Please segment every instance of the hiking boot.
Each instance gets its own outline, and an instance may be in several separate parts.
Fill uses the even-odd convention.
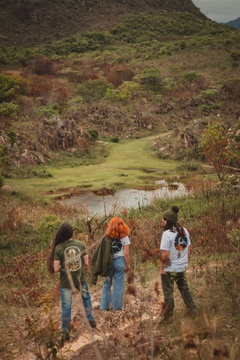
[[[94,320],[90,321],[89,322],[92,328],[96,328],[96,321]]]
[[[193,318],[196,318],[198,314],[196,308],[188,308],[185,313],[185,316],[195,319]]]
[[[163,320],[160,321],[160,325],[169,325],[173,323],[173,319],[172,316],[167,316],[161,319]]]

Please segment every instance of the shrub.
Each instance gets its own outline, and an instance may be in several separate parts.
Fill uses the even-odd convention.
[[[58,115],[59,113],[58,109],[56,109],[56,104],[55,104],[50,107],[46,106],[43,106],[37,109],[37,114],[38,116],[42,116],[51,117],[53,115]],[[58,103],[57,105],[59,106]]]
[[[178,167],[178,169],[184,171],[182,170],[195,171],[199,170],[200,166],[198,163],[188,162],[183,162],[185,163],[181,163]]]
[[[30,81],[26,79],[25,80],[22,76],[16,75],[8,75],[0,74],[0,102],[2,102],[6,100],[13,99],[19,93],[23,95],[28,93],[30,90]]]
[[[0,104],[0,115],[4,115],[8,117],[15,115],[16,115],[19,109],[19,107],[18,105],[13,103],[14,102],[7,103],[3,102],[5,103]]]
[[[25,73],[27,75],[34,75],[32,74],[41,75],[48,75],[55,76],[56,74],[55,65],[53,61],[53,60],[47,58],[39,57],[34,59],[33,59],[28,67],[26,68]]]
[[[123,82],[128,81],[132,81],[133,77],[133,75],[132,71],[125,67],[116,67],[118,68],[113,67],[110,71],[106,78],[108,82],[110,82],[115,87],[120,86]]]
[[[110,102],[114,102],[119,100],[118,93],[113,89],[107,89],[107,90],[104,96],[104,99],[110,101]]]
[[[162,90],[163,86],[163,82],[161,77],[159,73],[145,73],[147,74],[143,74],[140,79],[141,85],[147,90],[151,90],[155,92]]]
[[[162,102],[164,99],[162,95],[161,94],[157,94],[154,99],[155,102]]]
[[[197,71],[185,71],[183,75],[182,75],[180,79],[180,83],[181,83],[186,86],[189,87],[195,82],[199,82],[203,77],[203,75],[198,73],[195,72]]]
[[[0,102],[7,100],[8,97],[14,94],[17,87],[17,86],[12,76],[8,75],[0,74]]]
[[[4,185],[5,181],[4,176],[3,178],[2,174],[0,170],[0,188]]]
[[[111,138],[110,141],[114,143],[118,143],[119,141],[119,137],[117,136],[115,136]]]
[[[12,144],[16,143],[17,139],[17,134],[15,130],[11,128],[11,130],[10,128],[7,132],[8,141],[9,140],[11,144]]]
[[[207,112],[213,109],[214,110],[220,109],[222,105],[222,102],[218,101],[216,101],[216,102],[208,106],[209,105],[201,105],[198,107],[201,111],[205,111]]]
[[[112,84],[110,84],[104,79],[98,79],[96,80],[89,80],[86,82],[78,86],[76,92],[79,95],[87,102],[95,101],[99,99],[104,96],[108,88],[109,89],[113,89],[113,88]]]
[[[5,150],[5,146],[2,144],[0,144],[0,156],[1,158],[4,154]]]
[[[126,100],[131,98],[134,91],[137,91],[139,87],[139,84],[134,82],[126,81],[127,82],[123,82],[123,83],[119,88],[119,92],[118,97],[120,101],[126,101]]]
[[[198,100],[202,98],[214,99],[217,95],[219,92],[218,90],[214,89],[209,89],[205,91],[200,92],[202,93],[196,97],[196,100]]]
[[[44,245],[49,245],[56,231],[61,224],[62,223],[59,218],[55,215],[45,215],[42,220],[41,220],[37,226],[37,231],[42,234],[41,238]]]
[[[72,108],[78,107],[77,106],[77,105],[82,103],[83,102],[83,98],[80,96],[78,96],[74,98],[67,101],[67,105]]]
[[[88,132],[92,140],[97,140],[98,136],[98,131],[95,129],[92,129],[88,130]]]

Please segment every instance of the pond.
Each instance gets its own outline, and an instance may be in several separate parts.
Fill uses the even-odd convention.
[[[169,184],[164,180],[156,181],[156,185],[163,185],[155,190],[139,190],[127,188],[117,191],[114,195],[98,196],[88,190],[81,191],[81,194],[75,195],[68,199],[61,200],[61,204],[71,205],[75,207],[83,214],[90,217],[96,214],[99,216],[104,216],[109,215],[112,213],[118,214],[125,209],[129,210],[132,208],[139,209],[150,204],[154,200],[158,198],[164,199],[165,198],[173,198],[188,195],[191,193],[191,189],[187,188],[184,184],[176,182]]]

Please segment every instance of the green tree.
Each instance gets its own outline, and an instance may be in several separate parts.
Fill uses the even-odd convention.
[[[227,173],[229,165],[233,156],[232,152],[228,149],[229,141],[226,130],[218,124],[213,126],[209,125],[205,131],[201,139],[201,143],[200,145],[203,150],[203,154],[204,154],[209,164],[213,166],[215,170],[220,181],[222,182]]]
[[[195,71],[185,71],[183,75],[182,75],[180,79],[180,83],[181,83],[187,87],[190,88],[191,86],[194,82],[199,82],[202,78],[203,80],[203,75],[198,73]]]
[[[233,154],[229,147],[229,141],[226,130],[218,124],[213,126],[209,125],[208,126],[203,135],[201,141],[200,146],[203,150],[203,154],[204,154],[209,164],[212,165],[216,172],[218,177],[221,184],[222,200],[222,207],[224,210],[224,190],[223,181],[228,172],[229,167],[232,157],[233,159]]]

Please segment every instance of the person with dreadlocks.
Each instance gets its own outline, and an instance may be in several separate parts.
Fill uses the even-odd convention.
[[[73,239],[73,229],[71,225],[63,222],[57,230],[50,254],[47,261],[48,271],[52,274],[60,272],[60,288],[62,312],[62,318],[63,340],[70,340],[69,334],[70,332],[71,315],[72,293],[72,288],[75,287],[81,294],[87,318],[92,328],[97,327],[94,318],[91,301],[91,297],[88,290],[88,286],[84,272],[84,265],[88,266],[89,261],[85,246],[82,242]]]
[[[95,251],[93,255],[93,279],[92,283],[96,284],[98,274],[104,277],[103,287],[100,304],[100,310],[109,310],[110,305],[112,302],[112,310],[123,310],[123,303],[125,284],[125,269],[129,269],[129,261],[130,263],[129,249],[130,241],[128,235],[131,233],[129,228],[122,219],[118,217],[112,218],[103,238]],[[112,282],[113,284],[113,290],[111,295]]]
[[[196,314],[196,306],[193,300],[192,295],[188,287],[185,271],[188,267],[190,258],[190,246],[191,244],[189,232],[178,223],[178,215],[179,209],[177,206],[173,206],[172,208],[164,212],[162,222],[164,230],[161,240],[160,249],[162,252],[162,258],[160,271],[163,293],[167,311],[165,319],[169,320],[173,317],[174,305],[173,288],[174,290],[174,281],[175,281],[181,294],[185,304],[192,314]]]

